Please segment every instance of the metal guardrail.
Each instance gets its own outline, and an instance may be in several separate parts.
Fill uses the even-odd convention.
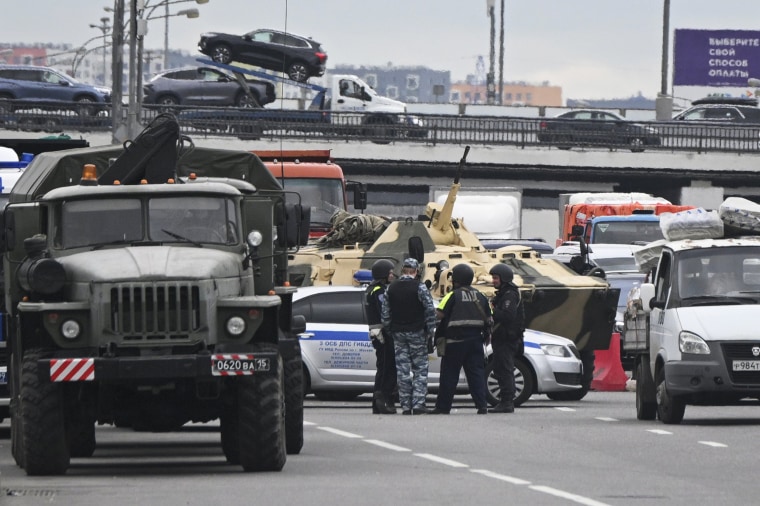
[[[171,111],[177,114],[182,134],[203,137],[235,137],[247,139],[271,138],[309,139],[350,141],[356,140],[380,143],[468,144],[473,145],[509,145],[521,148],[537,146],[565,149],[588,147],[626,151],[653,150],[666,151],[760,153],[760,125],[670,122],[634,122],[643,127],[653,129],[660,144],[637,147],[631,143],[630,136],[622,135],[620,129],[603,130],[604,122],[585,122],[599,125],[599,129],[593,128],[568,138],[543,141],[539,138],[548,123],[561,123],[564,127],[581,124],[579,120],[559,120],[552,118],[534,118],[420,114],[414,116],[422,121],[423,127],[410,123],[410,116],[389,114],[382,116],[350,112],[332,112],[270,109],[204,108],[175,106]],[[79,114],[63,109],[75,104],[63,104],[57,107],[44,104],[17,103],[13,101],[4,101],[0,110],[0,129],[7,130],[58,133],[62,131],[94,132],[112,130],[112,119],[107,111],[92,115]],[[147,125],[161,110],[144,107],[140,123]]]

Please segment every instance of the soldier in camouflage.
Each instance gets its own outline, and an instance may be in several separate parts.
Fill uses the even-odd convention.
[[[384,328],[390,331],[394,341],[399,401],[404,415],[427,414],[428,410],[425,405],[427,393],[428,363],[427,341],[433,337],[436,323],[436,315],[433,300],[427,288],[417,277],[419,265],[415,259],[409,257],[403,261],[402,275],[388,287],[382,306],[381,317]]]

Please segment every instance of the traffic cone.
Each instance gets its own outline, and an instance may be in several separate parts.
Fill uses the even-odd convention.
[[[595,350],[595,365],[591,387],[592,390],[601,391],[624,391],[626,388],[626,383],[628,379],[622,366],[620,358],[620,333],[612,333],[610,341],[610,347],[606,350]]]

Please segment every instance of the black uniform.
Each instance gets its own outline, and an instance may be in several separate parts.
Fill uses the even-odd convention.
[[[396,369],[394,343],[390,332],[385,331],[382,327],[381,316],[382,301],[385,296],[386,286],[384,282],[376,280],[366,288],[366,302],[367,316],[370,329],[379,329],[383,340],[373,337],[372,342],[376,355],[376,370],[373,399],[373,413],[390,414],[395,411],[393,404],[397,382],[397,373]]]
[[[492,300],[492,310],[494,323],[492,333],[492,341],[494,373],[499,383],[501,400],[500,407],[508,407],[513,409],[513,400],[515,396],[514,369],[515,357],[523,354],[523,336],[525,319],[523,306],[518,288],[512,283],[505,283],[500,286]]]

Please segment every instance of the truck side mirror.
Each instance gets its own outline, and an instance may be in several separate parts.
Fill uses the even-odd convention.
[[[654,307],[664,308],[664,300],[659,306],[658,301],[655,301],[655,286],[651,283],[642,283],[639,288],[639,295],[643,311],[649,313]]]
[[[354,210],[363,210],[367,209],[367,185],[362,183],[357,183],[354,185],[353,200]]]
[[[579,238],[583,236],[584,229],[583,226],[579,225],[573,225],[571,228],[571,237],[568,239]]]
[[[287,204],[285,207],[285,214],[284,219],[277,224],[278,246],[290,248],[308,244],[310,221],[310,208],[301,206],[300,204]]]

